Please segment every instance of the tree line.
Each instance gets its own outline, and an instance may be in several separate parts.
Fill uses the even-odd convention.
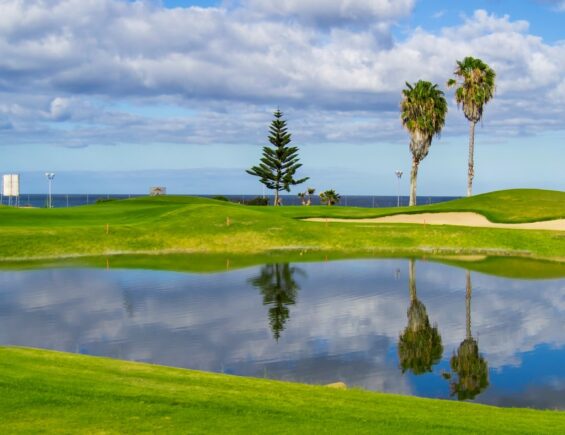
[[[445,124],[448,108],[444,93],[439,86],[428,81],[421,80],[412,84],[407,82],[402,94],[400,108],[402,125],[410,135],[409,149],[412,155],[412,161],[410,181],[410,206],[416,205],[417,176],[420,163],[428,154],[434,136],[439,136]],[[455,88],[455,100],[469,122],[469,145],[467,183],[467,196],[471,196],[474,173],[474,140],[476,124],[482,119],[484,107],[494,97],[496,72],[480,59],[466,56],[462,61],[456,61],[455,78],[447,80],[447,87]],[[268,139],[272,146],[265,146],[259,164],[246,171],[248,174],[258,177],[260,182],[275,193],[274,206],[281,205],[280,191],[290,192],[290,187],[306,182],[310,177],[295,178],[296,172],[303,165],[299,162],[298,147],[290,145],[292,139],[281,111],[277,109],[274,113],[274,119],[271,124]],[[333,189],[321,193],[322,200],[330,206],[340,200],[339,196]],[[303,203],[310,204],[308,193],[308,201]],[[307,192],[314,191],[310,187]]]

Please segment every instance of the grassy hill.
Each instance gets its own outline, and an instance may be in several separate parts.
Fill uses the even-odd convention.
[[[525,223],[565,218],[565,192],[534,189],[512,189],[487,193],[467,198],[463,198],[442,203],[410,207],[378,208],[332,207],[323,206],[311,207],[283,207],[279,210],[269,212],[293,218],[322,217],[349,218],[364,218],[379,217],[397,214],[410,214],[428,212],[475,212],[483,215],[493,222],[500,223]]]
[[[156,433],[431,433],[565,433],[565,412],[490,407],[465,403],[381,394],[360,390],[338,390],[321,387],[208,373],[40,350],[0,347],[0,412],[2,416],[2,430],[6,433]]]
[[[565,260],[565,238],[562,232],[534,231],[461,227],[382,224],[315,223],[302,221],[297,218],[314,216],[367,217],[388,215],[408,211],[401,208],[366,209],[347,207],[251,207],[203,198],[169,196],[104,202],[99,204],[65,209],[17,209],[0,206],[0,258],[4,260],[93,255],[175,253],[250,255],[263,255],[282,251],[335,253],[339,256],[468,254],[530,256]],[[435,205],[410,208],[409,212],[475,211],[502,222],[521,222],[565,217],[565,192],[513,190],[497,192]]]

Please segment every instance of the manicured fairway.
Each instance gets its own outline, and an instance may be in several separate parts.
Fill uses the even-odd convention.
[[[565,412],[498,408],[464,403],[380,394],[361,390],[335,390],[330,388],[214,374],[47,351],[16,348],[0,348],[0,406],[2,433],[207,433],[483,433],[565,433]]]
[[[330,253],[337,251],[339,256],[472,254],[525,256],[565,260],[565,232],[419,225],[304,222],[296,218],[316,216],[353,217],[371,217],[407,211],[403,208],[371,209],[344,207],[252,207],[195,197],[162,197],[157,198],[141,198],[66,209],[16,209],[0,206],[0,258],[4,260],[63,257],[91,255],[175,253],[187,253],[243,255],[265,255],[281,251]],[[514,190],[493,193],[431,206],[412,208],[409,212],[466,210],[482,213],[501,222],[521,222],[565,218],[565,192]]]
[[[487,193],[436,204],[416,206],[418,207],[383,208],[323,207],[284,207],[273,212],[290,217],[312,217],[365,218],[386,216],[395,214],[433,212],[475,212],[487,217],[490,221],[500,223],[524,223],[554,219],[565,218],[565,192],[534,189],[512,189]]]

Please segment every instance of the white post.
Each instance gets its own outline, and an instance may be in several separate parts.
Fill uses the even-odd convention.
[[[400,207],[400,181],[403,174],[403,172],[399,170],[396,170],[395,173],[397,177],[398,181],[397,188],[397,207]]]
[[[55,176],[55,173],[50,172],[46,172],[45,175],[47,177],[48,181],[48,208],[52,208],[52,182]]]

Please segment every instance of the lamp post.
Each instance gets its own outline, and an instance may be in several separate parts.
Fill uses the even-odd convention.
[[[45,175],[47,177],[48,181],[48,208],[52,208],[52,182],[55,176],[55,173],[50,172],[46,172]]]
[[[396,174],[398,180],[397,197],[397,207],[400,207],[400,181],[403,174],[403,171],[399,170],[396,170],[395,172],[395,176]]]

